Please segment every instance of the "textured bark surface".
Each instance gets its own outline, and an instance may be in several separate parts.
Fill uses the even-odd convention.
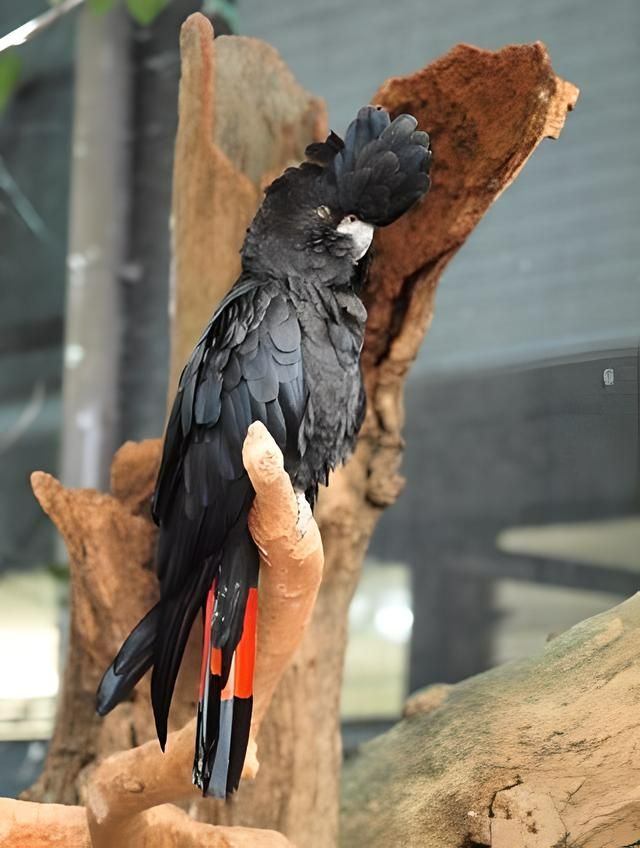
[[[260,830],[238,827],[212,827],[195,821],[183,811],[172,805],[162,805],[140,814],[119,833],[117,841],[100,842],[91,837],[85,808],[80,806],[35,803],[0,798],[0,844],[5,848],[96,848],[102,844],[106,848],[204,848],[292,848],[291,843],[282,835],[274,831]]]
[[[538,657],[500,667],[450,687],[424,691],[410,701],[410,717],[368,745],[345,767],[341,836],[341,848],[380,848],[398,844],[406,848],[481,848],[630,848],[640,837],[640,794],[637,783],[640,744],[638,643],[640,628],[640,594],[621,605],[582,623],[553,640]]]
[[[284,467],[282,454],[263,425],[256,423],[250,427],[243,449],[243,460],[257,496],[250,517],[250,529],[261,553],[257,657],[254,683],[255,691],[252,721],[252,737],[243,773],[243,779],[254,778],[258,769],[254,742],[276,686],[300,641],[309,621],[322,576],[323,554],[319,530],[306,503],[299,505]],[[191,783],[196,718],[192,718],[182,729],[170,734],[164,755],[155,739],[139,747],[117,753],[100,763],[89,777],[85,797],[94,848],[108,848],[112,845],[136,844],[133,835],[145,830],[147,808],[168,802],[197,797],[197,792]]]
[[[130,701],[120,706],[118,712],[101,721],[95,713],[95,691],[104,670],[127,633],[140,617],[141,610],[153,604],[158,592],[152,565],[155,536],[153,526],[147,514],[155,469],[159,460],[159,442],[148,441],[136,445],[128,443],[115,455],[112,467],[112,495],[90,490],[69,490],[53,477],[40,471],[32,474],[32,487],[38,500],[65,540],[69,554],[71,595],[70,600],[71,619],[69,648],[55,726],[44,771],[36,784],[23,795],[27,799],[72,804],[79,802],[77,778],[83,768],[97,758],[151,737],[153,725],[148,700],[148,685],[143,682]],[[178,704],[175,721],[183,723],[192,716]]]
[[[195,801],[189,808],[194,817],[218,823],[277,829],[300,848],[328,848],[336,844],[340,755],[338,710],[348,609],[368,541],[382,509],[394,501],[403,484],[397,473],[402,453],[403,383],[431,319],[434,291],[443,269],[483,214],[545,136],[557,136],[578,91],[555,77],[542,45],[511,47],[492,53],[461,45],[418,74],[386,83],[372,99],[394,112],[411,111],[433,136],[434,188],[423,204],[375,238],[376,255],[366,296],[370,317],[363,361],[369,404],[367,420],[354,457],[320,497],[317,513],[325,548],[325,574],[314,615],[297,654],[279,686],[258,738],[260,771],[254,783],[244,783],[231,804]],[[219,300],[234,280],[239,267],[237,251],[259,197],[259,185],[275,175],[291,157],[300,158],[305,143],[324,132],[324,111],[317,101],[302,94],[271,49],[251,39],[220,39],[213,45],[208,21],[196,14],[185,23],[181,41],[183,68],[174,181],[174,270],[172,306],[172,386],[191,346]],[[41,501],[61,528],[75,515],[69,546],[74,564],[73,644],[56,731],[45,773],[29,797],[74,802],[91,769],[78,779],[81,766],[152,737],[147,683],[142,683],[134,697],[99,725],[93,717],[93,693],[100,673],[126,633],[151,603],[154,583],[148,569],[154,534],[144,513],[157,461],[157,443],[123,448],[116,464],[127,473],[114,472],[114,496],[55,492],[70,507],[58,510]],[[172,728],[193,716],[197,656],[188,651],[174,700]],[[245,126],[237,124],[237,102],[270,106]],[[110,587],[97,603],[93,577]],[[98,625],[104,616],[110,620],[103,633]],[[87,631],[98,643],[87,645]]]
[[[54,804],[41,804],[0,798],[0,846],[20,846],[20,848],[91,848],[86,818],[86,812],[83,807]]]

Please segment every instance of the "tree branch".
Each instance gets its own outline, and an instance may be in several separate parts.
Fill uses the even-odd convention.
[[[62,0],[46,12],[34,18],[0,38],[0,54],[6,50],[22,45],[33,38],[59,20],[68,13],[85,2],[85,0]]]

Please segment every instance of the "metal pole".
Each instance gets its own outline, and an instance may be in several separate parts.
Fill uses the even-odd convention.
[[[72,156],[68,272],[66,297],[65,344],[63,383],[63,406],[64,412],[61,475],[66,486],[104,488],[108,485],[110,462],[119,441],[118,386],[122,324],[119,277],[126,249],[127,217],[129,102],[129,20],[125,12],[118,8],[106,15],[99,16],[84,8],[79,16],[76,44],[75,108]]]

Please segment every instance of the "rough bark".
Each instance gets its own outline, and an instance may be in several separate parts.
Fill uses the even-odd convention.
[[[172,805],[162,805],[140,814],[125,833],[119,834],[120,841],[106,843],[111,848],[196,848],[292,848],[291,843],[278,832],[238,827],[213,827],[195,821],[182,810]],[[0,843],[7,848],[95,848],[96,843],[91,841],[86,808],[79,806],[34,803],[0,798]]]
[[[402,385],[431,319],[434,291],[442,271],[483,214],[545,136],[557,136],[578,92],[555,76],[542,45],[508,47],[494,54],[461,45],[418,74],[386,83],[372,99],[394,112],[411,111],[432,135],[435,161],[433,190],[423,204],[375,238],[376,254],[366,295],[370,318],[363,360],[369,404],[367,420],[354,457],[333,479],[319,501],[317,516],[325,546],[325,574],[314,615],[297,654],[279,686],[259,736],[261,769],[255,783],[243,783],[233,804],[193,803],[189,812],[217,823],[278,829],[300,848],[328,848],[336,843],[340,752],[338,709],[348,609],[368,541],[382,509],[393,502],[403,485],[398,473],[402,449]],[[237,275],[239,244],[259,196],[259,185],[277,173],[290,157],[299,158],[306,143],[324,132],[324,114],[317,101],[290,90],[294,83],[272,51],[254,40],[229,38],[212,43],[210,25],[198,14],[185,23],[181,42],[183,65],[174,185],[174,261],[172,309],[172,385],[189,349],[215,305]],[[150,602],[149,558],[153,532],[145,518],[123,507],[122,482],[114,504],[95,501],[96,514],[77,535],[78,560],[112,549],[112,559],[102,561],[105,571],[113,570],[113,585],[125,586],[130,612],[123,616],[109,590],[103,607],[92,607],[91,594],[83,601],[89,612],[79,612],[84,586],[73,590],[73,651],[64,685],[63,704],[45,773],[30,797],[76,801],[79,770],[85,763],[149,738],[152,734],[146,684],[100,726],[92,719],[94,685],[105,662]],[[193,712],[197,656],[188,653],[174,702],[172,727],[181,726]],[[148,486],[156,467],[158,445],[127,448],[132,470]],[[87,646],[83,615],[95,629],[106,609],[113,618],[98,645]],[[261,119],[239,126],[237,103],[253,104]],[[126,497],[144,511],[149,488],[132,486]],[[118,544],[132,546],[131,533],[139,534],[138,547],[127,558],[117,551]],[[78,745],[71,743],[71,731],[78,732]],[[291,102],[299,105],[290,113],[284,107]],[[74,708],[74,717],[62,713]]]
[[[341,848],[380,848],[392,845],[422,848],[628,848],[640,839],[640,797],[637,786],[638,752],[640,748],[638,637],[640,629],[640,594],[621,605],[582,623],[550,642],[543,653],[527,660],[502,666],[450,687],[432,687],[412,698],[408,706],[409,717],[383,736],[367,744],[344,770]]]
[[[103,672],[129,631],[140,617],[140,611],[154,604],[157,594],[157,584],[151,568],[155,539],[153,525],[146,514],[159,458],[159,442],[147,441],[136,445],[127,442],[115,456],[112,467],[112,495],[90,490],[66,489],[53,476],[35,471],[31,478],[34,494],[65,540],[69,555],[71,620],[68,653],[52,738],[45,768],[39,780],[23,797],[33,800],[73,804],[78,802],[77,778],[82,769],[101,756],[136,744],[151,737],[153,724],[148,701],[148,684],[142,683],[131,700],[120,706],[118,712],[101,721],[95,713],[95,692]],[[183,725],[193,714],[178,706],[174,720]],[[193,673],[192,690],[196,687]]]

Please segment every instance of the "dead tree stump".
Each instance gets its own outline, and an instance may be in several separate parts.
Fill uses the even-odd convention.
[[[243,784],[232,803],[198,802],[188,808],[195,817],[216,823],[278,830],[301,848],[328,848],[336,844],[341,757],[338,713],[348,609],[371,533],[382,510],[394,501],[403,485],[398,473],[402,453],[403,389],[406,376],[432,318],[434,293],[442,271],[496,197],[510,184],[542,138],[559,135],[567,110],[573,107],[578,90],[555,77],[543,45],[537,44],[489,52],[461,45],[415,75],[388,81],[372,98],[395,114],[410,111],[433,138],[434,185],[425,202],[375,237],[375,256],[366,293],[369,321],[362,363],[368,397],[368,417],[352,461],[335,475],[319,500],[317,515],[325,550],[325,573],[312,621],[264,719],[259,739],[261,769],[255,782]],[[220,38],[213,44],[210,24],[195,14],[183,25],[180,116],[174,173],[171,385],[212,310],[237,276],[239,244],[259,198],[259,188],[292,160],[300,160],[306,143],[326,133],[323,105],[301,91],[272,49],[252,39]],[[154,536],[147,505],[158,457],[158,443],[124,446],[114,461],[114,497],[85,492],[86,514],[73,493],[57,491],[56,497],[66,499],[77,527],[70,542],[72,570],[72,646],[55,733],[43,775],[27,798],[77,803],[89,767],[111,753],[143,742],[153,736],[147,685],[143,682],[132,699],[99,724],[93,714],[93,692],[102,670],[132,626],[151,604],[154,591],[150,562]],[[188,649],[174,699],[171,727],[180,727],[194,713],[198,659]],[[255,105],[257,118],[245,127],[232,119],[239,102]],[[82,574],[110,572],[103,592]]]

